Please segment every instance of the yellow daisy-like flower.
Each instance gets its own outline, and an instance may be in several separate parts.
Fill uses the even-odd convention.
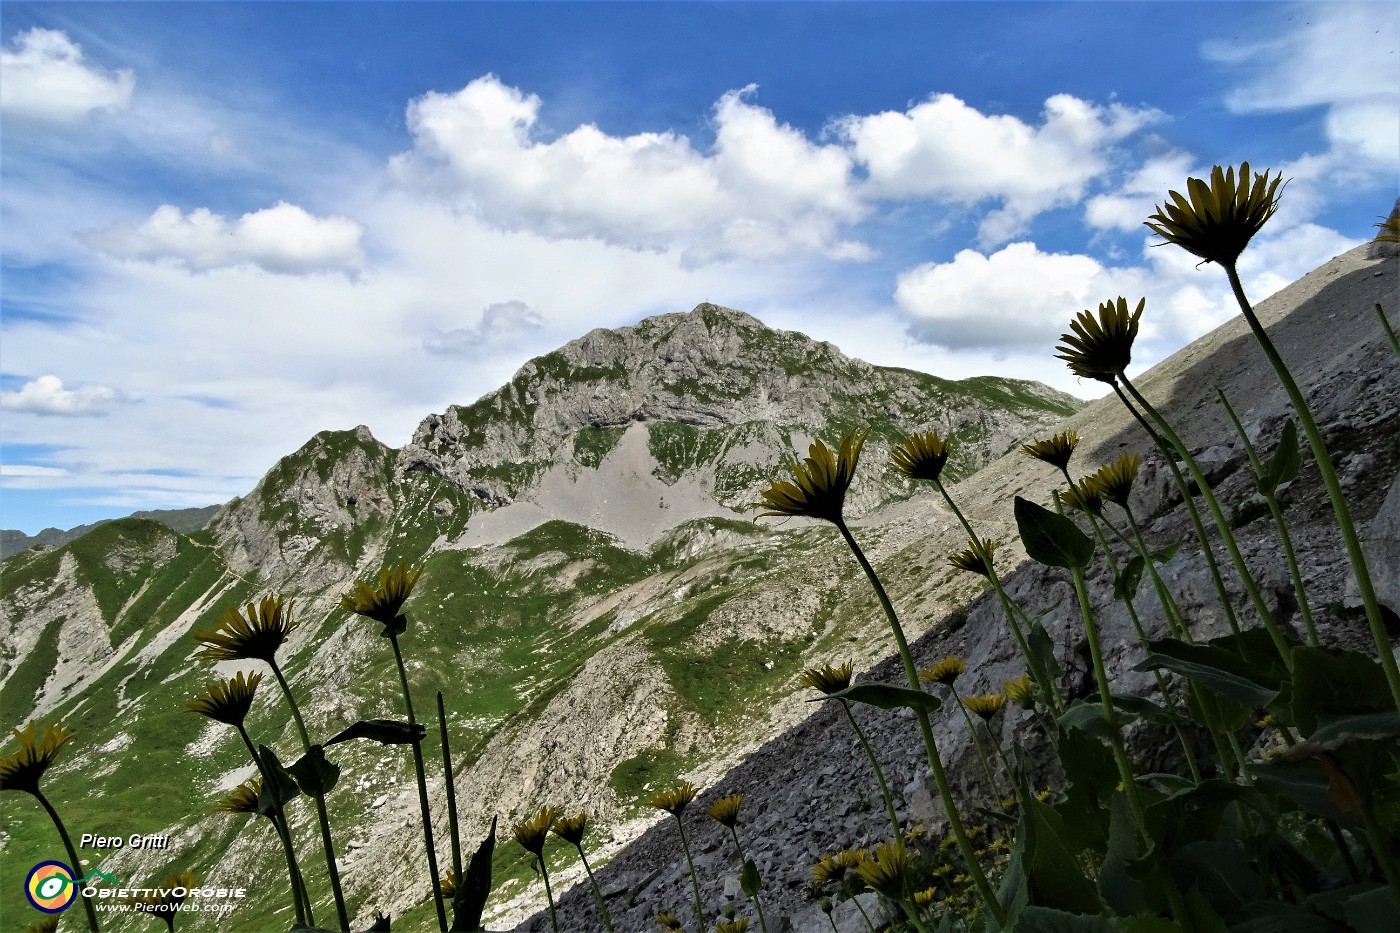
[[[455,897],[458,881],[456,873],[449,871],[446,875],[439,880],[438,885],[439,890],[445,901],[450,901]]]
[[[662,912],[656,917],[656,921],[664,930],[671,931],[678,931],[683,929],[680,919],[676,914],[668,912]]]
[[[1120,456],[1114,463],[1103,466],[1086,480],[1102,498],[1113,502],[1126,509],[1135,479],[1141,463],[1141,457],[1135,453],[1129,453]]]
[[[885,842],[878,845],[873,854],[868,856],[853,869],[871,889],[897,902],[904,902],[909,882],[910,856],[905,847],[896,843]]]
[[[1022,709],[1029,710],[1033,708],[1035,704],[1034,685],[1029,675],[1024,674],[1017,678],[1007,680],[1004,685],[1004,692],[1007,698],[1015,705]]]
[[[648,804],[654,808],[666,811],[678,818],[692,801],[697,793],[697,788],[689,782],[683,782],[677,787],[654,794],[648,799]]]
[[[852,481],[869,429],[848,432],[842,438],[835,453],[819,439],[809,446],[809,455],[803,462],[790,465],[795,482],[771,481],[770,488],[761,492],[762,501],[753,507],[767,509],[757,516],[805,516],[837,523],[841,522],[845,496]]]
[[[966,660],[957,656],[949,656],[940,661],[926,667],[919,672],[920,679],[926,682],[941,684],[948,687],[952,687],[956,681],[966,670]]]
[[[933,905],[937,899],[937,891],[936,887],[930,887],[915,893],[914,898],[914,902],[918,907],[926,909]]]
[[[218,802],[215,806],[215,811],[238,814],[259,814],[258,801],[262,787],[261,777],[255,777],[241,784]]]
[[[571,817],[558,816],[554,821],[551,828],[555,834],[576,847],[580,847],[586,833],[589,819],[586,811],[582,811]]]
[[[402,606],[409,597],[424,568],[411,568],[406,560],[393,570],[386,568],[380,571],[377,586],[372,586],[365,581],[358,581],[353,592],[342,597],[341,608],[377,621],[385,626],[386,633],[403,631],[404,624],[401,620]]]
[[[830,881],[838,883],[842,880],[847,872],[859,864],[865,853],[860,851],[847,849],[833,854],[823,855],[819,861],[813,866],[812,873],[814,883],[820,885]]]
[[[1021,446],[1022,453],[1062,470],[1066,469],[1079,440],[1077,432],[1072,429],[1047,439],[1040,440]]]
[[[186,709],[223,723],[237,727],[242,725],[252,704],[256,689],[262,678],[262,673],[254,673],[249,676],[240,671],[233,678],[211,684],[204,693],[185,702]]]
[[[17,754],[0,756],[0,790],[18,790],[38,795],[40,779],[57,758],[62,746],[77,734],[61,723],[45,725],[41,738],[36,736],[37,723],[31,719],[22,732],[19,728],[11,731],[20,745]]]
[[[739,793],[718,798],[706,808],[708,815],[726,827],[733,828],[737,825],[740,810],[743,798]]]
[[[912,479],[938,481],[950,454],[949,444],[936,431],[911,436],[891,452],[891,463],[895,470]]]
[[[524,848],[538,857],[542,857],[543,848],[548,834],[558,815],[557,808],[546,806],[537,811],[532,817],[515,824],[512,828],[512,833],[516,841]]]
[[[716,933],[746,933],[751,922],[746,918],[742,918],[737,920],[718,924],[716,927]]]
[[[850,685],[854,671],[853,663],[849,661],[837,666],[830,665],[805,670],[798,676],[805,684],[828,695],[847,689]]]
[[[1246,161],[1238,169],[1213,166],[1209,182],[1191,176],[1187,181],[1187,197],[1173,190],[1144,224],[1169,243],[1173,243],[1208,262],[1214,262],[1226,267],[1233,265],[1253,237],[1277,210],[1282,178],[1267,171],[1262,174],[1253,173]]]
[[[128,901],[135,910],[154,914],[166,922],[168,929],[173,930],[174,918],[189,894],[177,896],[173,893],[177,890],[189,891],[199,886],[193,872],[185,871],[168,874],[159,884],[151,884],[152,893]]]
[[[949,558],[949,563],[957,569],[967,572],[975,573],[989,579],[991,578],[993,563],[993,556],[998,546],[994,541],[983,541],[980,545],[975,542],[969,541],[969,547],[954,553]]]
[[[1068,507],[1094,515],[1101,515],[1103,508],[1103,499],[1098,487],[1087,477],[1059,492],[1061,502]]]
[[[194,638],[204,646],[195,654],[200,657],[215,661],[254,659],[262,660],[270,665],[275,663],[275,654],[299,623],[292,618],[292,601],[281,595],[268,595],[256,604],[249,603],[246,608],[246,616],[235,609],[226,610],[220,617],[218,624],[213,630],[194,631]]]
[[[1116,301],[1110,300],[1099,305],[1097,318],[1088,310],[1079,312],[1070,325],[1072,333],[1061,335],[1062,345],[1057,346],[1057,358],[1064,360],[1075,375],[1113,384],[1118,376],[1131,363],[1131,350],[1139,328],[1139,320],[1145,307],[1145,298],[1140,301],[1135,311],[1129,312],[1126,299],[1120,296]]]
[[[970,696],[963,698],[964,707],[985,721],[989,720],[1004,707],[1007,698],[1003,693]]]

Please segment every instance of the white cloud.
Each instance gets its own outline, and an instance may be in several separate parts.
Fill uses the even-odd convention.
[[[37,28],[17,35],[11,49],[0,50],[0,75],[5,89],[0,96],[0,110],[7,116],[48,124],[75,124],[94,111],[126,109],[129,105],[136,80],[130,70],[108,72],[85,64],[82,49],[63,32]]]
[[[1015,237],[1038,212],[1080,201],[1089,183],[1108,169],[1108,148],[1160,116],[1156,111],[1132,109],[1116,103],[1103,108],[1063,93],[1047,99],[1042,121],[1037,127],[1010,115],[986,115],[951,94],[937,94],[905,111],[846,117],[835,124],[839,131],[852,145],[854,158],[867,168],[871,191],[881,196],[904,199],[922,197],[967,204],[999,199],[1003,205],[984,219],[979,233],[984,246]]]
[[[163,205],[138,227],[121,224],[82,235],[83,242],[115,258],[153,262],[167,260],[192,271],[204,271],[249,263],[270,272],[294,274],[327,271],[355,271],[363,260],[360,247],[363,227],[345,217],[317,217],[298,206],[279,201],[274,207],[246,214],[232,223],[202,207],[186,214],[171,205]]]
[[[13,478],[46,478],[67,476],[69,471],[63,468],[18,464],[0,464],[0,477]]]
[[[1145,221],[1166,198],[1169,190],[1184,190],[1186,180],[1192,172],[1192,157],[1187,153],[1175,151],[1148,159],[1138,170],[1130,175],[1117,190],[1089,198],[1085,206],[1085,220],[1093,228],[1141,232]]]
[[[688,137],[669,130],[614,137],[589,123],[547,142],[537,138],[542,101],[487,75],[450,94],[432,92],[410,103],[407,118],[417,146],[393,161],[394,172],[402,182],[448,195],[488,221],[510,229],[525,229],[552,237],[596,237],[613,244],[650,249],[685,248],[692,259],[705,260],[734,255],[767,256],[806,250],[837,258],[865,258],[865,247],[839,239],[839,228],[868,213],[852,189],[850,156],[838,146],[812,144],[801,132],[777,122],[771,112],[746,102],[753,87],[725,94],[715,106],[716,142],[710,155],[697,150]]]
[[[67,389],[59,377],[47,374],[27,383],[17,391],[0,392],[0,409],[43,416],[86,417],[107,415],[117,404],[127,400],[117,389],[99,385],[91,385],[75,389]]]
[[[423,348],[430,353],[448,355],[464,355],[480,353],[486,349],[518,346],[523,339],[543,331],[546,325],[545,319],[527,304],[515,300],[491,304],[485,308],[476,326],[437,332],[423,341]]]

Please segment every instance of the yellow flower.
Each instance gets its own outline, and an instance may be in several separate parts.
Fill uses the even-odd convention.
[[[59,915],[52,915],[29,927],[26,933],[54,933],[60,918]]]
[[[165,921],[169,929],[173,929],[174,918],[189,894],[175,895],[176,890],[188,891],[199,886],[195,877],[190,871],[170,873],[158,884],[151,884],[152,893],[128,901],[138,911],[154,914]]]
[[[1029,710],[1035,706],[1034,685],[1029,675],[1024,674],[1017,678],[1007,680],[1004,685],[1004,691],[1007,698],[1014,704],[1022,709]]]
[[[739,793],[718,798],[707,809],[708,815],[725,826],[733,829],[737,824],[743,797]]]
[[[681,922],[676,914],[668,912],[664,912],[657,915],[656,921],[664,930],[671,931],[677,931],[682,930]]]
[[[268,595],[256,604],[249,603],[246,608],[246,617],[236,609],[225,610],[215,629],[194,632],[194,638],[204,646],[195,654],[200,657],[215,661],[253,659],[263,660],[270,665],[275,664],[275,654],[299,623],[291,618],[293,602],[280,595]]]
[[[1038,440],[1022,446],[1022,452],[1031,457],[1056,467],[1062,470],[1066,469],[1079,440],[1076,430],[1070,430],[1056,435],[1048,439]]]
[[[60,750],[76,733],[63,724],[45,724],[41,740],[36,738],[36,722],[31,720],[22,731],[18,729],[11,730],[19,744],[18,754],[0,756],[0,790],[17,790],[39,795],[39,780],[57,758]]]
[[[998,545],[992,541],[985,541],[980,544],[969,541],[969,547],[950,556],[949,563],[957,569],[978,574],[990,580],[993,566],[993,556]]]
[[[1101,515],[1103,508],[1103,500],[1098,487],[1087,477],[1071,485],[1066,489],[1060,492],[1060,498],[1065,506],[1094,515]]]
[[[1116,462],[1103,466],[1086,480],[1102,498],[1113,502],[1126,509],[1134,481],[1141,462],[1140,456],[1134,452],[1119,456]]]
[[[1168,242],[1176,244],[1207,262],[1215,262],[1225,267],[1233,265],[1252,238],[1277,210],[1282,177],[1266,171],[1262,174],[1253,174],[1247,161],[1240,165],[1237,178],[1233,165],[1226,170],[1217,164],[1212,170],[1209,183],[1202,179],[1193,177],[1187,179],[1187,197],[1174,190],[1144,224]]]
[[[410,595],[424,568],[413,568],[405,561],[392,571],[387,568],[380,570],[377,587],[363,581],[357,581],[354,592],[341,597],[342,608],[382,623],[385,627],[385,634],[402,632],[406,624],[401,615],[402,606]]]
[[[751,922],[745,917],[735,921],[721,923],[716,926],[716,933],[746,933]]]
[[[1081,311],[1070,324],[1073,333],[1061,335],[1062,345],[1057,346],[1057,357],[1066,361],[1070,369],[1075,375],[1113,384],[1118,376],[1131,363],[1131,349],[1138,332],[1140,318],[1145,306],[1143,298],[1133,313],[1129,313],[1126,299],[1120,296],[1115,302],[1111,300],[1100,304],[1097,318],[1089,311]]]
[[[910,436],[898,447],[893,450],[891,456],[892,465],[895,470],[912,479],[938,481],[949,456],[949,445],[936,431]]]
[[[258,800],[261,793],[262,782],[260,777],[255,777],[241,784],[218,802],[215,806],[215,811],[239,814],[259,814]]]
[[[455,896],[458,881],[456,873],[449,871],[446,875],[439,880],[438,887],[441,894],[445,901],[451,901]]]
[[[930,887],[915,893],[914,898],[914,902],[918,907],[926,909],[932,905],[937,898],[937,891],[936,887]]]
[[[588,815],[586,811],[581,811],[572,817],[557,817],[554,821],[551,828],[554,833],[576,847],[580,847],[586,833],[588,822]]]
[[[871,889],[897,902],[904,901],[909,879],[910,858],[906,849],[901,844],[885,842],[878,845],[873,854],[862,860],[854,870]]]
[[[254,694],[262,676],[259,672],[247,676],[239,671],[233,678],[211,684],[205,693],[186,701],[185,708],[223,723],[237,727],[243,724],[254,698]]]
[[[848,661],[839,666],[827,665],[820,668],[808,669],[798,676],[807,685],[828,695],[847,689],[850,685],[853,674],[853,663]]]
[[[982,695],[970,696],[963,698],[963,703],[967,709],[985,721],[989,720],[1005,706],[1006,696],[1000,693]]]
[[[755,508],[767,509],[758,516],[804,516],[841,523],[845,496],[851,482],[868,433],[867,429],[848,432],[841,439],[838,451],[834,452],[819,440],[810,445],[808,457],[803,462],[790,465],[795,482],[771,481],[770,488],[761,492],[763,501],[755,504]]]
[[[558,809],[546,805],[531,817],[512,826],[512,833],[516,841],[524,848],[538,857],[542,857],[542,852],[548,833],[558,814]]]
[[[966,662],[962,657],[950,656],[919,671],[919,677],[926,682],[941,684],[952,688],[956,681],[966,670]]]
[[[678,818],[696,795],[697,789],[694,785],[688,782],[683,782],[676,787],[666,791],[656,793],[648,799],[648,804],[653,807],[670,813]]]

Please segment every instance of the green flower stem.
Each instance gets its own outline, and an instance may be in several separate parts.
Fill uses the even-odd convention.
[[[1319,647],[1319,640],[1290,534],[1275,489],[1266,491],[1261,487],[1258,491],[1265,500],[1279,535],[1297,598],[1309,645],[1313,647]],[[1218,390],[1219,397],[1242,443],[1256,477],[1264,477],[1265,470],[1237,415],[1223,392]]]
[[[867,913],[863,908],[858,899],[858,894],[851,896],[851,901],[855,904],[856,908],[863,918],[869,933],[877,933],[876,929]]]
[[[736,849],[741,867],[745,865],[747,861],[745,852],[737,832],[737,825],[729,827]],[[762,933],[767,933],[766,925],[760,896],[756,893],[752,898]]]
[[[1334,512],[1353,570],[1372,634],[1394,703],[1400,709],[1400,671],[1387,635],[1365,556],[1326,444],[1304,396],[1255,313],[1246,296],[1233,261],[1224,267],[1237,301],[1258,342],[1274,368],[1301,422],[1332,504]]]
[[[896,841],[903,842],[903,833],[888,785],[882,769],[868,740],[855,718],[848,702],[842,698],[840,703],[874,771],[884,800]]]
[[[961,694],[957,691],[956,687],[950,684],[950,689],[966,723],[981,765],[984,774],[988,781],[988,788],[994,799],[1002,796],[1002,792],[996,779],[985,749],[979,737],[971,716],[963,702]],[[1011,773],[1008,767],[1008,778]]]
[[[992,746],[996,756],[1003,766],[1009,782],[1013,784],[1010,796],[1017,797],[1016,773],[1002,746],[1000,739],[993,733],[989,721],[983,720],[983,727]]]
[[[282,803],[273,795],[274,812],[270,818],[282,844],[287,863],[297,922],[302,925],[314,926],[310,904],[291,842],[289,825],[286,820]],[[244,726],[240,723],[234,725],[261,777],[264,787],[271,787],[272,783],[264,767]]]
[[[538,862],[546,889],[548,909],[553,933],[559,933],[555,904],[552,897],[552,890],[545,860],[542,847],[538,857]]]
[[[1050,675],[1040,667],[1029,647],[1028,634],[1031,622],[1006,592],[992,561],[987,560],[988,578],[996,593],[1018,647],[1026,661],[1028,670],[1033,680],[1040,689],[1042,702],[1049,706],[1057,715],[1064,712],[1065,706]],[[934,484],[976,548],[985,552],[984,544],[940,480],[935,480]]]
[[[85,876],[80,860],[63,823],[55,809],[40,790],[36,786],[32,793],[48,814],[59,834],[71,863],[71,867],[77,879]],[[98,933],[99,926],[95,910],[90,899],[78,893],[83,904],[89,929],[94,933]]]
[[[1394,854],[1388,842],[1388,834],[1376,818],[1370,803],[1366,800],[1360,809],[1363,823],[1370,846],[1381,868],[1397,904],[1400,904],[1400,870],[1397,866]]]
[[[898,902],[906,917],[914,927],[918,933],[927,933],[927,928],[920,918],[917,906],[911,899],[901,899]]]
[[[318,791],[310,795],[315,803],[334,901],[336,906],[338,922],[343,933],[349,933],[349,921],[337,866],[328,815],[323,792]],[[279,665],[272,661],[269,665],[289,705],[306,754],[310,754],[312,745],[302,715]]]
[[[949,826],[984,905],[1000,926],[1005,923],[1005,912],[996,897],[974,851],[954,802],[951,790],[927,713],[921,709],[915,711],[924,743],[929,764],[949,821]],[[836,520],[836,525],[870,582],[891,626],[911,689],[923,691],[912,654],[893,606],[880,580],[843,520]]]
[[[580,843],[575,845],[578,850],[602,917],[606,933],[613,933],[613,928],[611,918],[606,906],[605,900]]]
[[[697,877],[680,813],[674,813],[681,841],[684,854],[692,883],[693,899],[693,907],[695,914],[697,926],[697,930],[703,931],[705,927],[703,912]]]
[[[437,703],[444,767],[445,787],[448,811],[448,819],[454,877],[460,880],[462,876],[462,863],[454,778],[443,697],[440,690],[437,694]]]
[[[1228,521],[1196,461],[1172,427],[1136,388],[1126,375],[1120,372],[1118,376],[1123,385],[1154,422],[1161,433],[1176,450],[1199,488],[1230,555],[1253,607],[1268,632],[1286,667],[1291,673],[1293,664],[1290,649],[1243,558]],[[1397,692],[1397,704],[1400,704],[1400,692]]]
[[[1400,362],[1400,339],[1391,325],[1380,303],[1375,303],[1375,309],[1396,358]]]
[[[825,911],[827,918],[828,916],[828,921],[832,928],[833,933],[840,933],[839,929],[836,925],[831,911]]]
[[[1218,562],[1192,494],[1176,462],[1176,453],[1132,403],[1116,380],[1111,384],[1120,400],[1151,439],[1162,454],[1185,506],[1194,532],[1199,542],[1211,577],[1231,631],[1237,638],[1241,633],[1241,628],[1228,591],[1225,586]]]
[[[412,748],[428,866],[440,929],[445,932],[448,926],[441,888],[438,882],[439,876],[426,783],[425,770],[420,742],[414,741]],[[396,634],[390,631],[388,637],[392,646],[403,693],[407,718],[411,727],[417,725],[412,705],[410,690],[405,667]]]

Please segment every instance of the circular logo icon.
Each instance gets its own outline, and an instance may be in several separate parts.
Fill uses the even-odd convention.
[[[58,913],[68,908],[77,896],[77,888],[72,871],[66,864],[56,861],[46,861],[38,864],[29,872],[25,884],[25,893],[30,903],[38,910],[48,913]]]

